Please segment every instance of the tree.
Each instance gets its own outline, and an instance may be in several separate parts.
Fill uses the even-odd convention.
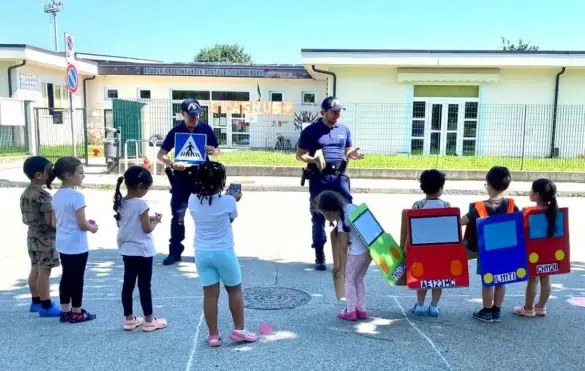
[[[226,63],[252,63],[252,59],[250,55],[244,51],[244,48],[238,44],[221,44],[217,43],[213,46],[204,48],[196,55],[195,60],[197,62]]]
[[[535,45],[531,45],[530,42],[526,43],[524,43],[522,39],[518,39],[518,44],[514,44],[510,42],[511,41],[502,37],[502,49],[505,51],[517,52],[518,51],[538,51],[539,47]]]

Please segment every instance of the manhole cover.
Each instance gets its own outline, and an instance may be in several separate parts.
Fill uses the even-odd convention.
[[[311,300],[311,296],[307,293],[296,289],[280,287],[257,287],[244,290],[245,307],[250,309],[267,310],[293,309],[306,304]]]

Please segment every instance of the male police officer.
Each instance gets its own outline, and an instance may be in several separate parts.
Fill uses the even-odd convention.
[[[330,190],[338,192],[351,203],[350,179],[345,174],[345,168],[347,164],[347,159],[362,159],[363,157],[358,148],[353,149],[350,130],[347,126],[338,123],[340,118],[340,111],[345,109],[337,97],[328,97],[321,104],[321,117],[305,128],[301,133],[296,156],[298,160],[306,163],[311,173],[309,178],[310,210],[312,217],[312,246],[315,250],[315,268],[322,271],[326,270],[324,250],[324,246],[327,241],[325,230],[325,218],[315,210],[314,203],[316,196],[324,190]],[[320,171],[316,164],[315,151],[322,150],[326,166]]]
[[[182,242],[185,237],[185,232],[184,219],[193,184],[192,180],[185,171],[190,165],[183,163],[170,161],[168,154],[175,146],[175,134],[180,133],[189,133],[204,134],[207,136],[206,143],[207,143],[206,150],[209,155],[218,155],[220,151],[218,147],[219,143],[212,129],[208,124],[199,122],[201,107],[198,101],[194,99],[186,99],[181,106],[181,112],[184,120],[178,125],[170,130],[161,146],[157,156],[158,160],[174,170],[173,180],[171,187],[171,207],[172,211],[171,230],[171,234],[168,257],[163,262],[164,265],[172,265],[181,260],[181,255],[184,250]]]

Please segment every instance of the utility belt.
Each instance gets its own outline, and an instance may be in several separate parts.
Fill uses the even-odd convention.
[[[303,168],[302,173],[301,182],[301,186],[304,186],[306,179],[310,179],[312,176],[319,175],[337,175],[344,174],[346,170],[348,162],[347,161],[343,161],[338,163],[327,163],[325,167],[321,170],[314,164],[308,164],[307,167]]]

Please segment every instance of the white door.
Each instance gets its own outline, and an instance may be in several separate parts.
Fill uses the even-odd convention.
[[[250,147],[250,120],[245,116],[247,115],[242,113],[240,114],[232,114],[228,115],[228,146],[233,147]]]
[[[461,114],[463,106],[463,102],[429,101],[427,105],[430,117],[428,117],[428,138],[425,138],[425,154],[436,155],[461,155],[460,145],[461,119]]]

